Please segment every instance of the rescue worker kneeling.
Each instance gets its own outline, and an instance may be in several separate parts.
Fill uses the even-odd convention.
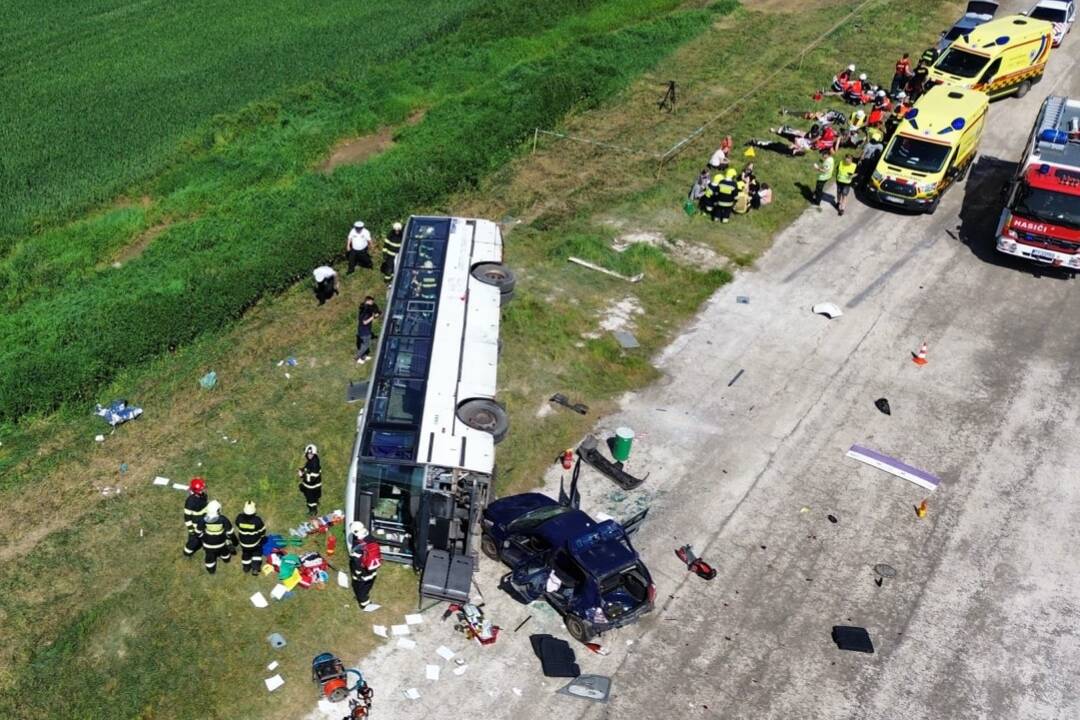
[[[369,534],[364,525],[357,520],[350,524],[349,543],[349,554],[351,585],[360,608],[365,609],[370,603],[369,597],[376,578],[378,569],[381,564],[381,549],[375,538]]]
[[[738,187],[736,180],[737,171],[733,168],[729,168],[722,179],[718,175],[714,178],[710,188],[715,187],[715,196],[713,200],[713,206],[712,219],[725,223],[729,222],[735,203]]]
[[[232,551],[231,547],[238,544],[231,522],[221,513],[221,503],[215,500],[209,502],[206,508],[205,516],[197,522],[197,531],[205,553],[205,566],[208,573],[212,574],[216,572],[217,561],[219,558],[226,563],[231,559]]]
[[[261,572],[262,561],[261,547],[266,533],[265,523],[256,512],[255,502],[249,501],[243,506],[243,512],[237,516],[235,523],[242,560],[242,571],[257,575]]]

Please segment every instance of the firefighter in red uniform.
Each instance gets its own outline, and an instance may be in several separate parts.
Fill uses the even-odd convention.
[[[364,525],[358,521],[354,521],[350,526],[349,545],[351,584],[356,598],[361,609],[366,608],[370,603],[369,596],[376,579],[378,569],[381,564],[381,550],[378,543],[374,537],[370,535]]]
[[[185,525],[187,530],[187,539],[183,552],[184,556],[190,558],[203,546],[197,531],[197,522],[204,517],[208,502],[208,498],[205,491],[205,481],[200,477],[195,477],[189,483],[189,494],[185,501],[184,514]]]

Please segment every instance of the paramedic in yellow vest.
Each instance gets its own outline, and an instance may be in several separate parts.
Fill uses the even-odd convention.
[[[831,146],[822,151],[822,158],[820,162],[814,164],[814,168],[817,172],[815,188],[812,198],[812,203],[816,206],[820,207],[824,192],[825,185],[833,178],[835,167],[835,162],[833,156],[834,150]]]
[[[853,156],[847,155],[840,163],[836,172],[837,206],[838,215],[842,216],[857,173],[858,165]]]

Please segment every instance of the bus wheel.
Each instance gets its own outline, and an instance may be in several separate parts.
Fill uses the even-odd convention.
[[[500,299],[500,307],[506,306],[513,299],[514,295],[514,290],[501,292]]]
[[[1031,82],[1025,79],[1018,87],[1014,96],[1018,98],[1023,98],[1028,92],[1031,88]]]
[[[472,269],[472,276],[481,282],[498,287],[503,295],[512,292],[515,286],[515,277],[512,271],[504,265],[499,263],[481,263]]]
[[[507,435],[509,428],[509,420],[505,410],[492,400],[484,399],[473,399],[465,402],[457,409],[457,417],[468,427],[491,434],[495,443],[501,442]]]

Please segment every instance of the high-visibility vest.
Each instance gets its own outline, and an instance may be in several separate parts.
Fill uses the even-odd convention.
[[[849,162],[846,160],[839,164],[836,177],[837,182],[843,184],[850,184],[853,180],[854,176],[857,171],[857,164],[853,162]]]
[[[733,207],[738,188],[734,180],[725,178],[718,186],[718,196],[715,204],[722,208]]]
[[[817,177],[817,180],[822,181],[826,181],[832,178],[834,172],[835,164],[834,160],[830,155],[822,160],[821,169]]]

